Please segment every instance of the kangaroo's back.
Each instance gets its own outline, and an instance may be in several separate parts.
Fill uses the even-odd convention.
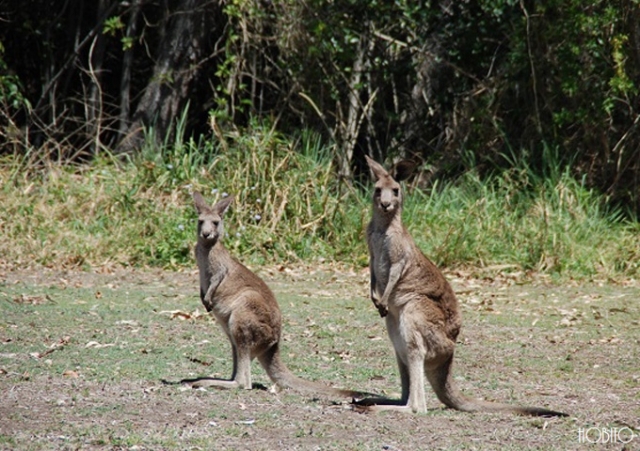
[[[411,239],[413,248],[412,257],[408,260],[403,277],[398,282],[395,289],[395,296],[399,299],[410,298],[423,305],[428,304],[431,312],[437,312],[438,316],[444,321],[444,329],[448,338],[455,342],[460,331],[462,320],[458,301],[454,291],[450,284],[434,263],[428,259]]]

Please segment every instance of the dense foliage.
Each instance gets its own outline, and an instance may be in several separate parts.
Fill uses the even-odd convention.
[[[637,212],[640,205],[640,102],[640,6],[638,0],[482,0],[478,1],[284,0],[183,0],[81,1],[28,0],[3,3],[0,12],[0,131],[3,153],[78,159],[110,150],[135,154],[142,146],[144,129],[152,128],[159,141],[172,136],[175,120],[188,105],[187,133],[195,135],[213,132],[218,136],[257,117],[270,117],[277,128],[289,134],[306,127],[323,134],[326,141],[335,144],[333,156],[338,174],[349,179],[361,171],[363,153],[382,159],[405,155],[424,162],[423,183],[458,176],[473,166],[481,175],[523,164],[539,174],[568,167],[572,176]]]

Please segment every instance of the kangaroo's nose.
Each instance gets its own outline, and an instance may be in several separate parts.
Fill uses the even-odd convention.
[[[381,201],[380,206],[381,204],[382,209],[386,211],[390,206],[390,202]]]

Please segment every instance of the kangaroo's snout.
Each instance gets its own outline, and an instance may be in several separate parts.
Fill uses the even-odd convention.
[[[211,231],[203,231],[201,235],[204,238],[208,240],[211,239],[215,238],[215,232]]]
[[[202,239],[209,241],[217,239],[219,233],[219,229],[220,221],[216,220],[201,220],[199,226],[200,229],[199,234]]]
[[[397,208],[399,200],[395,190],[387,189],[381,189],[378,194],[378,206],[382,212],[387,213],[391,213]]]

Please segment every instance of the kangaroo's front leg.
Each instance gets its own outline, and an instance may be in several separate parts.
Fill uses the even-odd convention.
[[[389,299],[402,275],[404,268],[405,264],[404,259],[398,262],[391,265],[389,269],[389,273],[387,283],[385,287],[384,292],[381,298],[376,306],[381,314],[381,316],[386,316],[386,313],[388,310]],[[385,315],[382,315],[382,310],[385,310]]]
[[[217,271],[219,272],[214,273],[208,281],[209,283],[208,287],[205,292],[201,286],[201,298],[203,303],[207,308],[208,311],[210,311],[213,305],[212,301],[215,293],[217,289],[223,280],[226,274],[221,271]]]
[[[371,257],[369,266],[370,270],[370,296],[372,301],[374,305],[378,311],[381,317],[385,317],[388,312],[387,306],[382,305],[380,301],[381,299],[380,293],[377,289],[377,279],[375,273],[375,261],[373,257]]]

